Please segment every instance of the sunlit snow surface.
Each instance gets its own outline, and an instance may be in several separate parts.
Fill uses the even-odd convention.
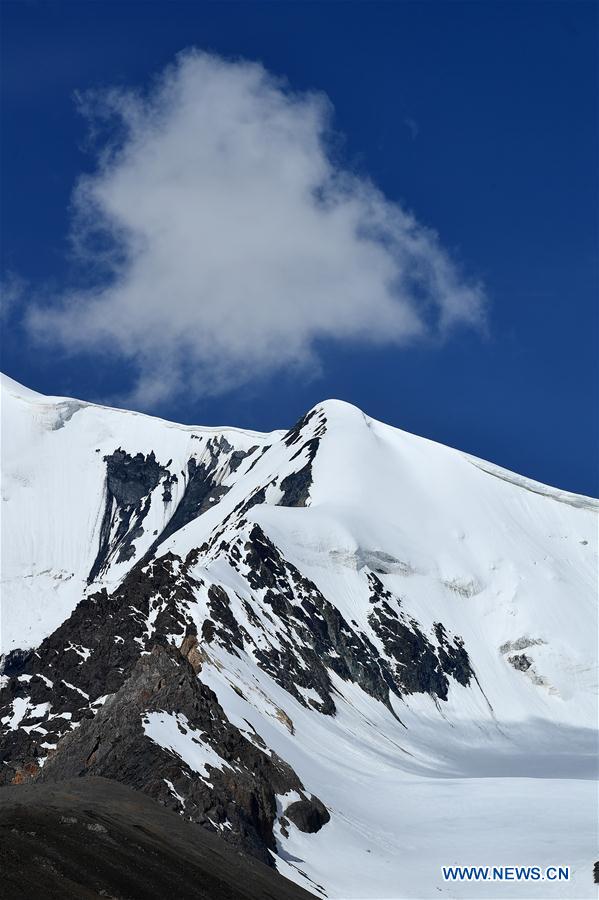
[[[331,898],[593,898],[592,863],[597,853],[597,502],[549,488],[453,450],[375,422],[347,404],[331,401],[321,405],[328,424],[315,458],[307,508],[276,507],[280,489],[270,489],[266,502],[247,511],[248,522],[257,522],[283,555],[318,586],[323,595],[377,644],[368,624],[369,605],[365,574],[373,571],[427,631],[437,620],[463,639],[477,680],[465,688],[452,680],[447,703],[418,693],[392,702],[397,716],[353,684],[334,677],[337,714],[331,718],[301,705],[243,653],[237,659],[214,644],[199,676],[215,691],[229,718],[246,732],[250,722],[269,747],[292,765],[307,789],[326,803],[332,818],[317,834],[303,834],[290,824],[287,839],[278,831],[277,867],[288,877]],[[160,549],[183,556],[203,543],[217,522],[275,474],[291,472],[290,453],[279,432],[267,436],[238,430],[184,427],[136,414],[30,393],[8,379],[3,382],[2,547],[2,649],[35,646],[67,617],[82,595],[97,549],[104,498],[104,456],[119,447],[132,454],[154,451],[158,460],[183,472],[194,445],[194,434],[225,434],[236,448],[270,447],[215,507],[171,536]],[[569,865],[573,874],[570,883],[444,883],[441,865]],[[212,750],[171,714],[155,714],[143,724],[149,736],[183,758],[206,779]],[[184,487],[179,481],[170,507],[153,497],[135,559],[113,564],[101,582],[111,591],[168,521]],[[234,613],[249,589],[244,577],[221,560],[198,560],[197,575],[228,590]],[[519,672],[508,660],[521,651],[532,661],[529,670]],[[193,613],[200,628],[207,612],[204,590]],[[16,708],[9,724],[15,727],[24,710]],[[292,720],[293,734],[281,715],[281,710]]]
[[[210,767],[221,768],[226,765],[224,761],[189,723],[183,714],[157,711],[145,714],[143,724],[145,734],[160,746],[169,750],[183,760],[190,768],[201,776],[209,779]]]

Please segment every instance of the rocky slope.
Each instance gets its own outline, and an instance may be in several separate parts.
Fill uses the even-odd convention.
[[[228,848],[226,844],[157,804],[139,792],[103,778],[91,777],[63,782],[57,785],[26,785],[0,790],[0,866],[2,873],[2,897],[6,900],[56,900],[110,897],[114,900],[160,900],[168,896],[206,900],[308,900],[311,895],[259,863]]]

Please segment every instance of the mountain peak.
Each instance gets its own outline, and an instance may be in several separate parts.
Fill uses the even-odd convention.
[[[555,864],[553,845],[543,836],[558,809],[568,825],[559,852],[586,872],[595,820],[583,787],[595,764],[597,503],[529,481],[453,449],[379,423],[343,400],[319,403],[288,430],[264,434],[236,429],[180,426],[156,418],[62,398],[44,398],[3,379],[3,406],[2,689],[0,693],[0,780],[11,782],[104,774],[146,793],[257,857],[319,896],[434,896],[441,866],[448,863],[446,823],[462,805],[482,812],[461,822],[459,834],[470,858],[489,859],[479,816],[516,825],[493,830],[495,858]]]

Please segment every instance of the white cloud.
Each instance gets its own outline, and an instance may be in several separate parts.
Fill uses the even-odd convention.
[[[15,309],[23,302],[25,295],[25,281],[12,271],[7,271],[4,277],[0,283],[0,321],[7,319]]]
[[[98,286],[69,292],[46,306],[30,308],[28,326],[39,337],[76,351],[106,351],[126,360],[138,374],[129,402],[146,407],[157,406],[183,390],[208,394],[226,390],[252,378],[290,366],[318,366],[314,343],[320,338],[394,345],[429,336],[443,336],[456,324],[480,325],[484,303],[483,287],[464,280],[434,234],[366,180],[340,168],[329,155],[331,106],[323,95],[294,93],[259,64],[229,61],[202,52],[185,51],[145,95],[125,89],[84,96],[82,105],[96,140],[102,124],[111,123],[110,138],[99,141],[96,172],[81,179],[75,191],[73,237],[87,264],[98,275]]]

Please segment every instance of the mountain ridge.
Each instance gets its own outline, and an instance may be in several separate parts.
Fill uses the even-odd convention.
[[[148,413],[60,395],[46,395],[29,388],[0,371],[0,385],[1,389],[21,399],[39,400],[48,404],[64,402],[77,404],[81,406],[94,407],[128,415],[145,417],[185,431],[195,432],[200,431],[215,433],[231,432],[259,437],[272,436],[282,436],[286,433],[285,429],[276,429],[270,432],[265,432],[228,425],[212,426],[196,424],[184,424]],[[373,419],[357,406],[345,400],[332,397],[320,401],[310,408],[305,415],[320,408],[339,404],[360,413],[366,419],[413,436],[437,446],[456,451],[490,474],[501,473],[514,479],[514,483],[520,483],[522,487],[529,485],[530,490],[541,488],[539,492],[548,495],[562,496],[583,502],[577,505],[588,505],[588,508],[599,509],[599,498],[571,491],[541,482],[529,476],[521,475],[497,463],[489,461],[468,452],[433,439],[420,436],[399,427]]]
[[[62,398],[16,398],[11,386],[3,391],[3,689],[0,695],[0,779],[12,783],[105,773],[140,789],[261,859],[313,892],[332,897],[436,896],[441,862],[462,861],[466,847],[488,854],[479,818],[518,816],[520,824],[500,837],[498,853],[548,855],[549,838],[536,840],[530,810],[574,819],[586,836],[578,847],[569,832],[558,833],[582,878],[590,857],[597,803],[588,790],[596,769],[596,616],[597,502],[538,484],[463,453],[377,422],[343,400],[319,403],[288,430],[264,434],[231,429],[203,429]],[[476,812],[450,839],[443,821],[465,796]],[[423,843],[425,834],[438,827],[444,847]],[[277,758],[289,773],[282,781],[268,761]],[[138,773],[128,761],[146,760]]]

